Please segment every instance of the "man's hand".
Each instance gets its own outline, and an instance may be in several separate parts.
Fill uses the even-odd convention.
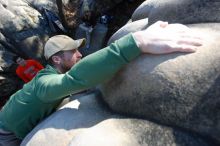
[[[160,54],[165,54],[173,52],[195,52],[198,47],[202,45],[202,40],[203,39],[199,38],[199,34],[194,33],[191,29],[184,25],[180,24],[169,24],[166,22],[158,21],[147,28],[146,30],[140,31],[133,33],[133,36],[138,46],[143,53]]]

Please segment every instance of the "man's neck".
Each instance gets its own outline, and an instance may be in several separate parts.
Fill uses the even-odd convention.
[[[66,72],[67,71],[63,71],[65,70],[60,66],[56,65],[52,66],[56,69],[59,74],[62,74]]]

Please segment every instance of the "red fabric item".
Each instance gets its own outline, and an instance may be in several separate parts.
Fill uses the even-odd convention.
[[[16,74],[26,83],[33,79],[34,77],[38,72],[39,71],[44,68],[40,63],[35,60],[26,60],[26,65],[24,66],[19,65],[16,70]]]

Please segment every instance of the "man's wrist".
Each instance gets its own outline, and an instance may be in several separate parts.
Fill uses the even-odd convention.
[[[140,55],[141,52],[136,43],[132,34],[133,33],[129,33],[129,34],[121,38],[115,42],[117,47],[120,48],[121,52],[125,58],[129,61],[133,60],[133,59],[139,55]]]
[[[136,44],[142,53],[144,51],[142,50],[144,42],[143,41],[143,35],[140,33],[143,33],[139,31],[137,32],[132,33],[132,35],[134,39]]]

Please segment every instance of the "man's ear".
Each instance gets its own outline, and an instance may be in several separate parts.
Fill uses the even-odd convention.
[[[54,55],[53,57],[52,55],[52,60],[54,63],[55,64],[60,64],[61,62],[61,57],[59,56]]]

